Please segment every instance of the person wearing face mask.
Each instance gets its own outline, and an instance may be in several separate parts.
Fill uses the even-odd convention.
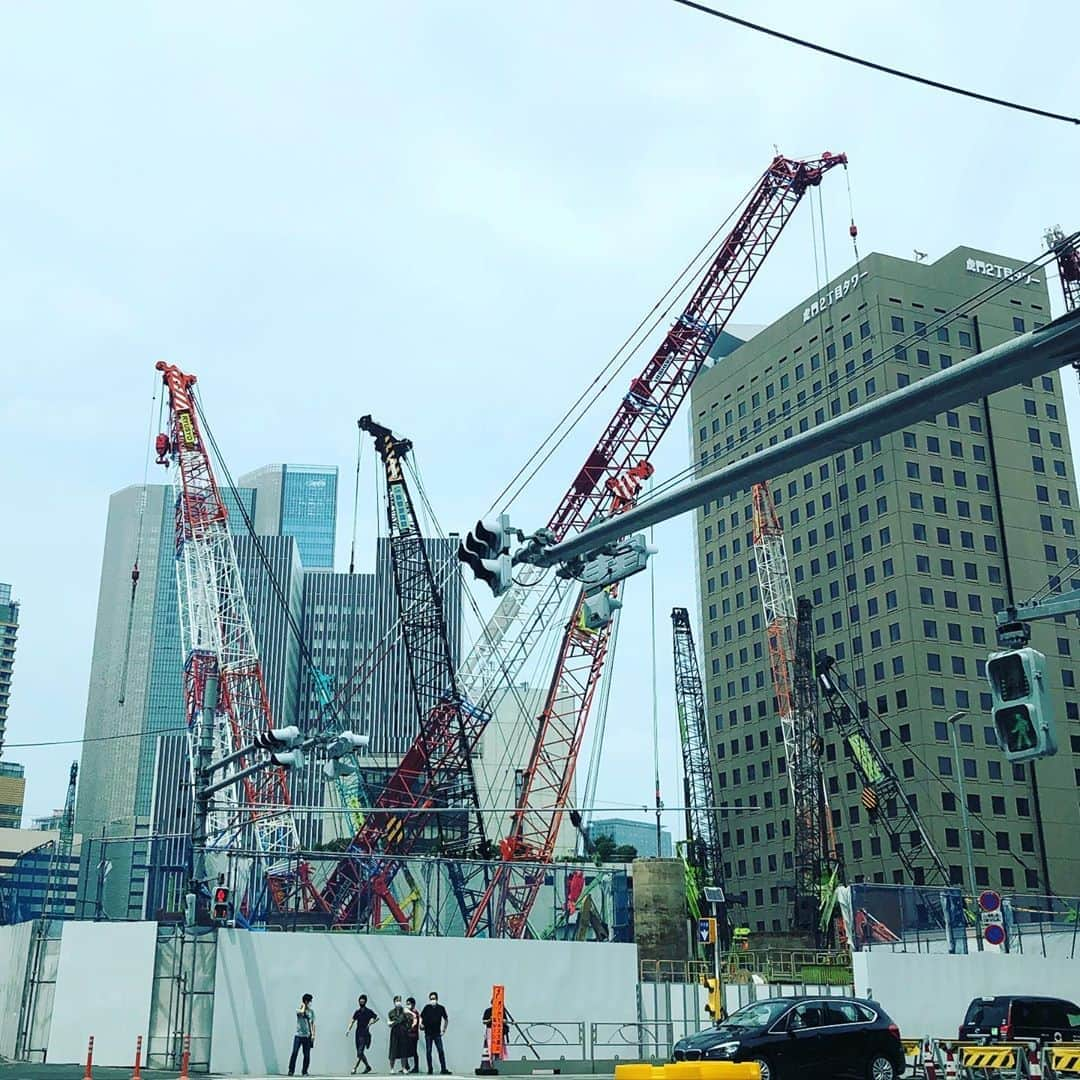
[[[387,1021],[389,1028],[389,1051],[390,1073],[394,1074],[398,1072],[397,1064],[400,1060],[402,1072],[409,1073],[408,1062],[408,1038],[411,1025],[411,1017],[403,1005],[401,995],[395,995],[393,999],[393,1005],[387,1016]]]
[[[418,1073],[419,1069],[418,1047],[420,1028],[420,1015],[416,1008],[416,1000],[412,997],[407,997],[405,1005],[406,1011],[409,1021],[407,1044],[407,1072]]]
[[[429,998],[420,1015],[420,1023],[424,1034],[428,1075],[433,1074],[432,1047],[436,1048],[440,1064],[440,1075],[450,1075],[450,1070],[447,1070],[443,1041],[448,1024],[448,1015],[444,1006],[439,1002],[437,992],[430,992]]]

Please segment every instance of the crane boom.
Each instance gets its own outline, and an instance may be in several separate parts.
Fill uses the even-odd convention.
[[[1046,231],[1045,240],[1048,248],[1055,253],[1060,280],[1067,310],[1071,311],[1080,308],[1080,252],[1072,237],[1066,237],[1058,225]]]
[[[818,707],[819,703],[814,664],[814,633],[811,601],[801,596],[796,604],[796,637],[793,670],[793,757],[789,751],[788,768],[793,794],[794,824],[795,926],[803,932],[818,935],[820,924],[819,914],[829,858],[835,851],[821,761],[822,747],[819,726]]]
[[[59,833],[50,862],[41,912],[43,918],[66,914],[65,900],[61,895],[63,891],[62,883],[65,879],[73,846],[75,802],[79,766],[77,761],[71,764],[65,802],[59,825]]]
[[[232,761],[221,766],[224,776],[238,774],[253,762],[240,752],[273,727],[271,711],[247,601],[228,524],[228,513],[217,484],[197,413],[192,389],[197,379],[174,365],[158,362],[168,399],[169,425],[167,434],[159,437],[159,462],[172,469],[176,497],[175,543],[180,629],[184,663],[186,719],[193,770],[203,729],[210,727],[213,763]],[[300,842],[291,810],[287,774],[282,766],[268,766],[217,793],[207,819],[206,851],[220,873],[226,856],[240,847],[256,852],[253,858],[232,857],[232,882],[251,911],[258,905],[265,884],[279,907],[288,902],[285,891],[291,881],[307,893],[305,867],[296,878],[291,876]]]
[[[688,863],[694,873],[698,894],[704,886],[723,886],[722,848],[719,829],[704,691],[687,608],[676,607],[672,610],[674,682],[683,763],[686,816]],[[707,909],[699,902],[700,910]]]
[[[640,482],[627,492],[622,488],[644,465],[651,473],[650,457],[703,366],[717,338],[807,189],[819,185],[825,172],[847,160],[845,155],[824,154],[819,160],[795,161],[778,155],[767,168],[680,315],[619,404],[616,411],[547,525],[556,539],[584,529],[602,512],[630,507]],[[609,645],[610,624],[593,631],[582,626],[582,594],[566,626],[509,834],[500,844],[502,859],[466,930],[475,935],[486,913],[494,935],[522,937],[527,933],[528,914],[541,885],[537,874],[514,871],[515,863],[529,860],[545,863],[551,860],[587,720]],[[520,588],[509,591],[496,614],[497,636],[513,643],[512,620],[526,627],[526,637],[536,625],[533,609]],[[511,644],[506,662],[496,649],[489,652],[512,678],[517,655]]]
[[[934,846],[926,829],[894,770],[881,750],[868,724],[869,705],[842,683],[834,658],[821,650],[816,657],[817,678],[827,711],[846,743],[852,760],[864,783],[863,802],[870,817],[880,823],[889,836],[891,852],[900,860],[913,885],[951,885],[947,868]]]
[[[427,809],[447,807],[455,812],[435,815],[442,854],[458,858],[487,849],[471,755],[489,716],[469,703],[459,691],[446,626],[442,594],[433,572],[405,474],[405,460],[413,444],[367,416],[358,421],[359,428],[372,436],[385,471],[390,555],[410,688],[420,728],[417,738],[386,783],[343,858],[333,870],[321,895],[336,924],[357,924],[370,916],[377,925],[384,902],[401,929],[409,932],[412,922],[392,895],[391,886],[407,855],[433,823]],[[455,889],[461,884],[451,875]]]

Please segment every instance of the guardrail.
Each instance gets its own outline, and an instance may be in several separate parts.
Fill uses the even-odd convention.
[[[909,1074],[931,1080],[1048,1080],[1072,1080],[1080,1077],[1080,1043],[1057,1042],[1040,1045],[1036,1042],[1023,1040],[1004,1043],[993,1043],[945,1038],[903,1039],[904,1052]]]

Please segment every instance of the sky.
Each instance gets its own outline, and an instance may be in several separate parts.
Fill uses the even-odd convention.
[[[108,494],[144,479],[148,431],[157,427],[155,360],[165,359],[197,374],[206,413],[234,476],[270,460],[341,466],[339,570],[347,564],[357,416],[368,412],[414,440],[427,491],[445,529],[467,530],[773,157],[848,153],[850,189],[836,170],[821,188],[831,278],[854,260],[847,228],[853,204],[861,251],[936,257],[963,243],[1019,259],[1035,256],[1047,224],[1076,229],[1080,130],[862,71],[659,0],[292,3],[0,5],[0,581],[11,582],[23,609],[5,757],[27,764],[27,819],[61,804],[76,746],[21,748],[14,744],[78,738],[83,730]],[[1077,6],[1053,2],[1029,19],[1014,4],[909,2],[902,17],[880,5],[724,2],[725,9],[848,52],[1064,113],[1080,112],[1080,68],[1054,59],[1053,40],[1075,41],[1080,24]],[[697,605],[689,520],[656,529],[655,606],[645,578],[628,588],[597,794],[597,813],[653,801],[651,611],[655,614],[661,792],[671,806],[680,804],[679,755],[671,681],[670,607]],[[768,323],[816,291],[809,213],[802,207],[735,314],[737,323]],[[626,387],[616,384],[512,508],[515,525],[544,524]],[[687,465],[690,441],[681,418],[654,459],[660,479]],[[373,561],[374,514],[362,498],[358,545],[364,569]]]

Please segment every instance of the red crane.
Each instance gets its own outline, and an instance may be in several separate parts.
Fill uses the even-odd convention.
[[[713,345],[805,192],[820,183],[825,171],[847,162],[846,155],[826,155],[802,162],[777,155],[769,165],[682,312],[629,390],[549,521],[549,527],[557,540],[584,529],[599,515],[628,507],[651,469],[648,461],[704,364]],[[469,922],[467,934],[522,937],[528,933],[528,916],[544,877],[524,865],[550,862],[576,767],[577,756],[609,644],[610,624],[594,631],[583,627],[580,596],[574,614],[567,623],[508,837],[500,841],[501,858]]]
[[[1060,280],[1067,310],[1071,311],[1080,308],[1080,251],[1071,238],[1066,238],[1060,227],[1056,226],[1046,231],[1045,238],[1048,248],[1055,252]]]

